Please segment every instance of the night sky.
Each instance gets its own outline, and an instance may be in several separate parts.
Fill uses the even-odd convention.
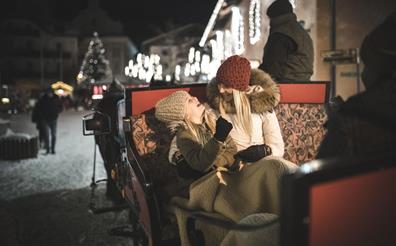
[[[124,25],[124,29],[127,35],[137,44],[146,39],[156,35],[164,31],[190,23],[199,23],[206,24],[217,1],[215,0],[100,0],[100,5],[102,9],[106,10],[112,19],[121,21]],[[69,0],[65,1],[51,0],[0,0],[0,21],[9,18],[23,18],[32,20],[36,22],[43,23],[53,22],[60,26],[65,22],[70,21],[77,16],[79,10],[86,8],[88,4],[89,0]]]

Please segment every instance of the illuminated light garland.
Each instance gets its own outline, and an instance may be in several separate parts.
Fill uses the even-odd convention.
[[[296,9],[296,0],[289,0],[289,1],[294,9],[295,7]]]
[[[238,7],[232,7],[232,13],[233,13],[231,25],[231,31],[233,35],[233,39],[235,43],[234,50],[235,48],[235,54],[242,54],[244,50],[244,27],[243,18]]]
[[[191,63],[193,63],[195,55],[195,48],[193,47],[192,46],[189,50],[188,58],[188,62]]]
[[[232,35],[230,31],[226,29],[224,33],[224,57],[228,57],[232,55],[233,55],[233,48]]]
[[[221,31],[216,31],[216,59],[223,60],[224,58],[224,33]]]
[[[157,80],[163,80],[163,73],[162,66],[160,63],[160,56],[156,54],[151,54],[150,56],[139,53],[136,58],[136,61],[131,60],[128,62],[128,66],[126,66],[124,71],[126,76],[136,78],[145,82],[149,83],[152,79]]]
[[[176,81],[180,81],[181,66],[180,65],[176,65],[175,70],[175,79]]]
[[[250,44],[252,44],[252,45],[256,43],[260,40],[261,34],[261,18],[260,13],[261,11],[260,0],[252,0],[250,1],[249,12],[249,36]]]
[[[199,47],[203,47],[206,42],[207,39],[214,26],[217,16],[224,2],[224,0],[218,0],[214,9],[207,25],[204,31],[204,33],[199,43]]]

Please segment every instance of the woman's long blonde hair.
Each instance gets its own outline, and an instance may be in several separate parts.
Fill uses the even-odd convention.
[[[235,124],[241,128],[251,137],[252,137],[251,111],[250,103],[247,95],[246,92],[244,92],[233,89],[232,91],[234,104],[235,105],[236,115],[236,120]],[[222,116],[226,115],[227,113],[224,107],[224,101],[223,97],[220,97],[219,111]]]
[[[216,122],[217,118],[215,113],[214,113],[212,109],[208,108],[204,111],[202,118],[203,117],[202,125],[196,124],[190,121],[189,119],[185,118],[186,126],[187,124],[187,129],[191,131],[191,132],[199,143],[202,145],[206,144],[208,142],[215,132]],[[210,131],[208,135],[208,130]]]

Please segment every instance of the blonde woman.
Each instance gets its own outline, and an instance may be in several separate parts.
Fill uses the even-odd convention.
[[[280,95],[279,88],[269,75],[261,70],[255,69],[251,69],[249,61],[245,58],[236,55],[230,57],[224,61],[218,70],[216,76],[208,85],[207,94],[210,106],[216,110],[221,116],[232,123],[234,127],[230,134],[237,146],[239,152],[237,157],[247,162],[253,162],[267,156],[283,157],[284,151],[284,144],[279,124],[276,116],[273,110],[280,100]]]

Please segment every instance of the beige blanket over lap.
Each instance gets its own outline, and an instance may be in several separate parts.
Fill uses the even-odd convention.
[[[178,197],[172,198],[171,205],[178,221],[180,238],[182,246],[190,246],[186,232],[186,220],[191,211],[200,211],[207,215],[232,222],[237,223],[249,215],[260,213],[269,213],[279,215],[280,210],[279,199],[280,177],[284,174],[294,171],[298,166],[286,160],[279,158],[274,158],[268,159],[264,158],[243,168],[241,171],[233,173],[226,171],[220,171],[226,184],[220,184],[218,176],[215,170],[191,184],[190,189],[190,199],[188,200]],[[211,225],[202,221],[198,220],[195,227],[202,230],[205,237],[205,245],[219,245],[228,232],[227,230],[218,226]]]

